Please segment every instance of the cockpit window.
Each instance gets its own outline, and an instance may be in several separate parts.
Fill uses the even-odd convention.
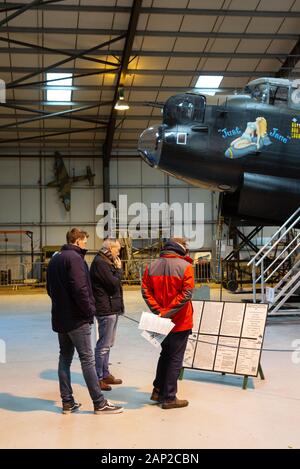
[[[266,83],[262,83],[249,88],[249,90],[252,98],[259,102],[263,103],[267,103],[268,101],[268,86]]]
[[[164,123],[169,126],[173,126],[177,124],[182,125],[187,125],[191,123],[198,122],[202,123],[204,119],[205,107],[205,97],[190,94],[183,94],[181,95],[173,96],[167,100],[164,107],[163,116]]]
[[[270,88],[270,96],[269,103],[275,105],[283,106],[287,106],[288,104],[288,95],[289,89],[287,88],[288,87],[271,85]]]
[[[260,83],[256,85],[246,85],[245,92],[251,95],[252,98],[261,103],[280,106],[288,105],[289,88],[285,86],[279,86],[275,84],[267,83]]]

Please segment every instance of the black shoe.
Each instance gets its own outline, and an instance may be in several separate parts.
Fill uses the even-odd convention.
[[[78,411],[81,405],[81,403],[74,402],[72,403],[63,403],[62,413],[64,414],[68,414],[73,413]]]
[[[124,409],[122,406],[118,406],[112,403],[107,400],[104,405],[100,406],[101,405],[94,406],[94,413],[98,415],[103,414],[114,414],[121,413],[125,410]]]

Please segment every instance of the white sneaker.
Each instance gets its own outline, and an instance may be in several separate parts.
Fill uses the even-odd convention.
[[[124,409],[122,406],[118,406],[112,403],[107,400],[103,406],[95,406],[94,409],[94,413],[98,415],[101,414],[114,414],[121,413],[125,410]]]

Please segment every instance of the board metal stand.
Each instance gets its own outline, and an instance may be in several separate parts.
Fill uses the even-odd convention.
[[[258,368],[258,373],[261,380],[265,380],[265,376],[262,369],[261,363],[259,363]],[[248,381],[248,375],[244,375],[242,387],[243,391],[247,389]],[[179,381],[183,379],[184,371],[184,367],[182,367],[180,371],[179,377]],[[222,376],[226,375],[226,373],[225,372],[221,372]]]

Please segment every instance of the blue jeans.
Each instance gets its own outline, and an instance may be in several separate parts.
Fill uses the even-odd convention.
[[[96,369],[99,381],[106,378],[110,375],[109,368],[109,357],[110,349],[114,344],[118,319],[118,314],[111,314],[113,315],[101,316],[97,316],[98,326],[99,338],[96,344],[95,353]]]
[[[91,342],[91,325],[86,323],[78,328],[67,333],[58,333],[58,337],[60,349],[58,372],[61,398],[63,403],[74,403],[73,392],[71,385],[71,380],[70,369],[75,349],[77,350],[79,357],[84,378],[90,395],[94,405],[103,405],[105,399],[101,391],[98,380],[95,367],[95,362]]]

